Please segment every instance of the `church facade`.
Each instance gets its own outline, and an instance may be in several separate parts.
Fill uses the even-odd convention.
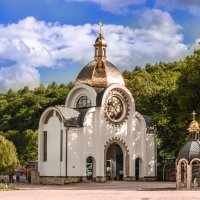
[[[101,182],[108,180],[154,180],[156,176],[156,146],[155,135],[151,130],[151,125],[148,119],[135,110],[135,104],[133,96],[126,87],[122,76],[118,69],[106,59],[106,49],[107,45],[105,40],[100,32],[98,37],[95,42],[95,53],[94,60],[88,64],[82,69],[77,78],[74,86],[67,96],[64,107],[50,107],[45,110],[41,116],[39,124],[39,139],[38,168],[40,179],[40,183],[47,184],[62,184],[70,182],[86,181],[91,180]]]

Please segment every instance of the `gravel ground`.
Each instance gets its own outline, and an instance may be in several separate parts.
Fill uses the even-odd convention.
[[[48,185],[35,185],[21,184],[17,185],[18,190],[12,191],[0,191],[0,200],[108,200],[157,200],[196,200],[200,200],[200,191],[186,191],[188,190],[176,191],[174,182],[135,182],[115,181],[117,182],[95,183],[81,183],[65,185],[58,186]]]

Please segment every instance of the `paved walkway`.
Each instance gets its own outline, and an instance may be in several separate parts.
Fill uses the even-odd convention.
[[[18,186],[19,190],[11,191],[0,191],[0,200],[194,200],[200,200],[200,191],[179,191],[175,190],[175,183],[169,182],[124,182],[115,181],[117,182],[95,183],[81,183],[65,185],[58,186],[48,185],[37,185],[19,184]]]

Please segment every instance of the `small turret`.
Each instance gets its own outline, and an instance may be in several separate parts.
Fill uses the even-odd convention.
[[[94,45],[95,49],[95,55],[94,57],[96,61],[101,61],[106,59],[106,49],[107,45],[105,40],[102,35],[102,34],[101,30],[103,25],[100,21],[99,25],[100,29],[98,38],[96,40]]]
[[[112,84],[118,84],[125,85],[123,78],[120,72],[113,64],[106,60],[106,49],[107,45],[105,40],[102,35],[101,28],[102,30],[102,23],[99,23],[100,30],[97,38],[94,45],[95,49],[95,51],[94,60],[87,64],[80,72],[76,80],[75,84],[87,84],[93,87],[104,88],[108,87]]]
[[[194,140],[200,138],[198,137],[199,135],[199,130],[200,132],[199,123],[196,121],[195,116],[197,113],[196,114],[194,110],[191,114],[193,115],[193,121],[191,122],[189,127],[188,130],[190,134],[189,138],[191,139],[189,140]]]

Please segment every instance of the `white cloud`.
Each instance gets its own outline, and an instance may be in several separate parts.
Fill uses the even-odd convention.
[[[11,24],[6,26],[0,24],[0,60],[8,60],[13,61],[14,65],[8,66],[1,66],[0,71],[0,91],[7,90],[11,88],[18,89],[26,85],[27,85],[32,89],[40,84],[40,77],[37,67],[61,67],[63,59],[67,60],[71,60],[71,62],[88,62],[88,55],[84,55],[84,52],[90,52],[90,59],[92,56],[92,46],[95,36],[89,32],[93,29],[97,30],[97,26],[92,27],[92,25],[75,26],[67,25],[62,26],[57,24],[46,23],[42,21],[38,21],[32,17],[27,17],[26,19],[22,20],[15,24]]]
[[[151,63],[153,64],[160,61],[164,61],[166,62],[171,61],[178,60],[185,57],[191,51],[188,46],[183,43],[183,36],[180,32],[181,26],[176,24],[171,17],[167,12],[163,12],[159,10],[153,9],[155,10],[147,10],[141,15],[140,20],[141,28],[131,29],[129,27],[117,26],[119,27],[113,26],[109,27],[106,39],[109,41],[110,48],[109,52],[113,62],[120,65],[126,68],[137,65],[142,66],[147,63]],[[118,43],[119,49],[117,46]],[[105,27],[105,31],[107,30]]]
[[[28,85],[31,88],[33,88],[39,85],[40,83],[40,76],[38,72],[35,68],[31,67],[22,64],[20,65],[14,65],[11,67],[6,67],[0,68],[0,86],[1,84],[0,90],[7,90],[11,88],[12,89],[17,90],[24,87]]]
[[[146,1],[144,0],[64,0],[67,2],[73,1],[78,2],[90,2],[95,3],[100,5],[103,10],[108,11],[112,13],[122,14],[123,13],[128,11],[128,6],[138,4],[142,4]]]
[[[171,10],[176,8],[177,9],[182,10],[186,10],[193,14],[198,15],[200,15],[200,1],[198,0],[189,0],[191,1],[185,0],[156,0],[156,5],[159,6],[163,6],[168,9]]]
[[[0,90],[6,90],[10,88],[17,89],[27,85],[32,88],[37,87],[40,83],[40,75],[38,71],[38,67],[62,67],[63,60],[67,60],[75,64],[78,63],[86,64],[93,59],[94,53],[93,45],[98,33],[98,25],[87,24],[78,26],[68,25],[61,25],[57,23],[46,23],[43,21],[37,21],[34,17],[29,17],[14,24],[4,25],[0,25],[0,60],[7,60],[12,61],[10,66],[0,66]],[[194,47],[192,46],[188,47],[183,42],[183,35],[180,33],[181,27],[175,23],[171,17],[167,12],[163,12],[159,10],[146,10],[140,17],[140,21],[141,27],[133,29],[129,27],[117,25],[108,24],[103,27],[103,33],[108,45],[107,54],[108,59],[122,70],[130,69],[137,65],[143,66],[147,63],[155,63],[161,61],[170,61],[179,60],[189,54]]]

